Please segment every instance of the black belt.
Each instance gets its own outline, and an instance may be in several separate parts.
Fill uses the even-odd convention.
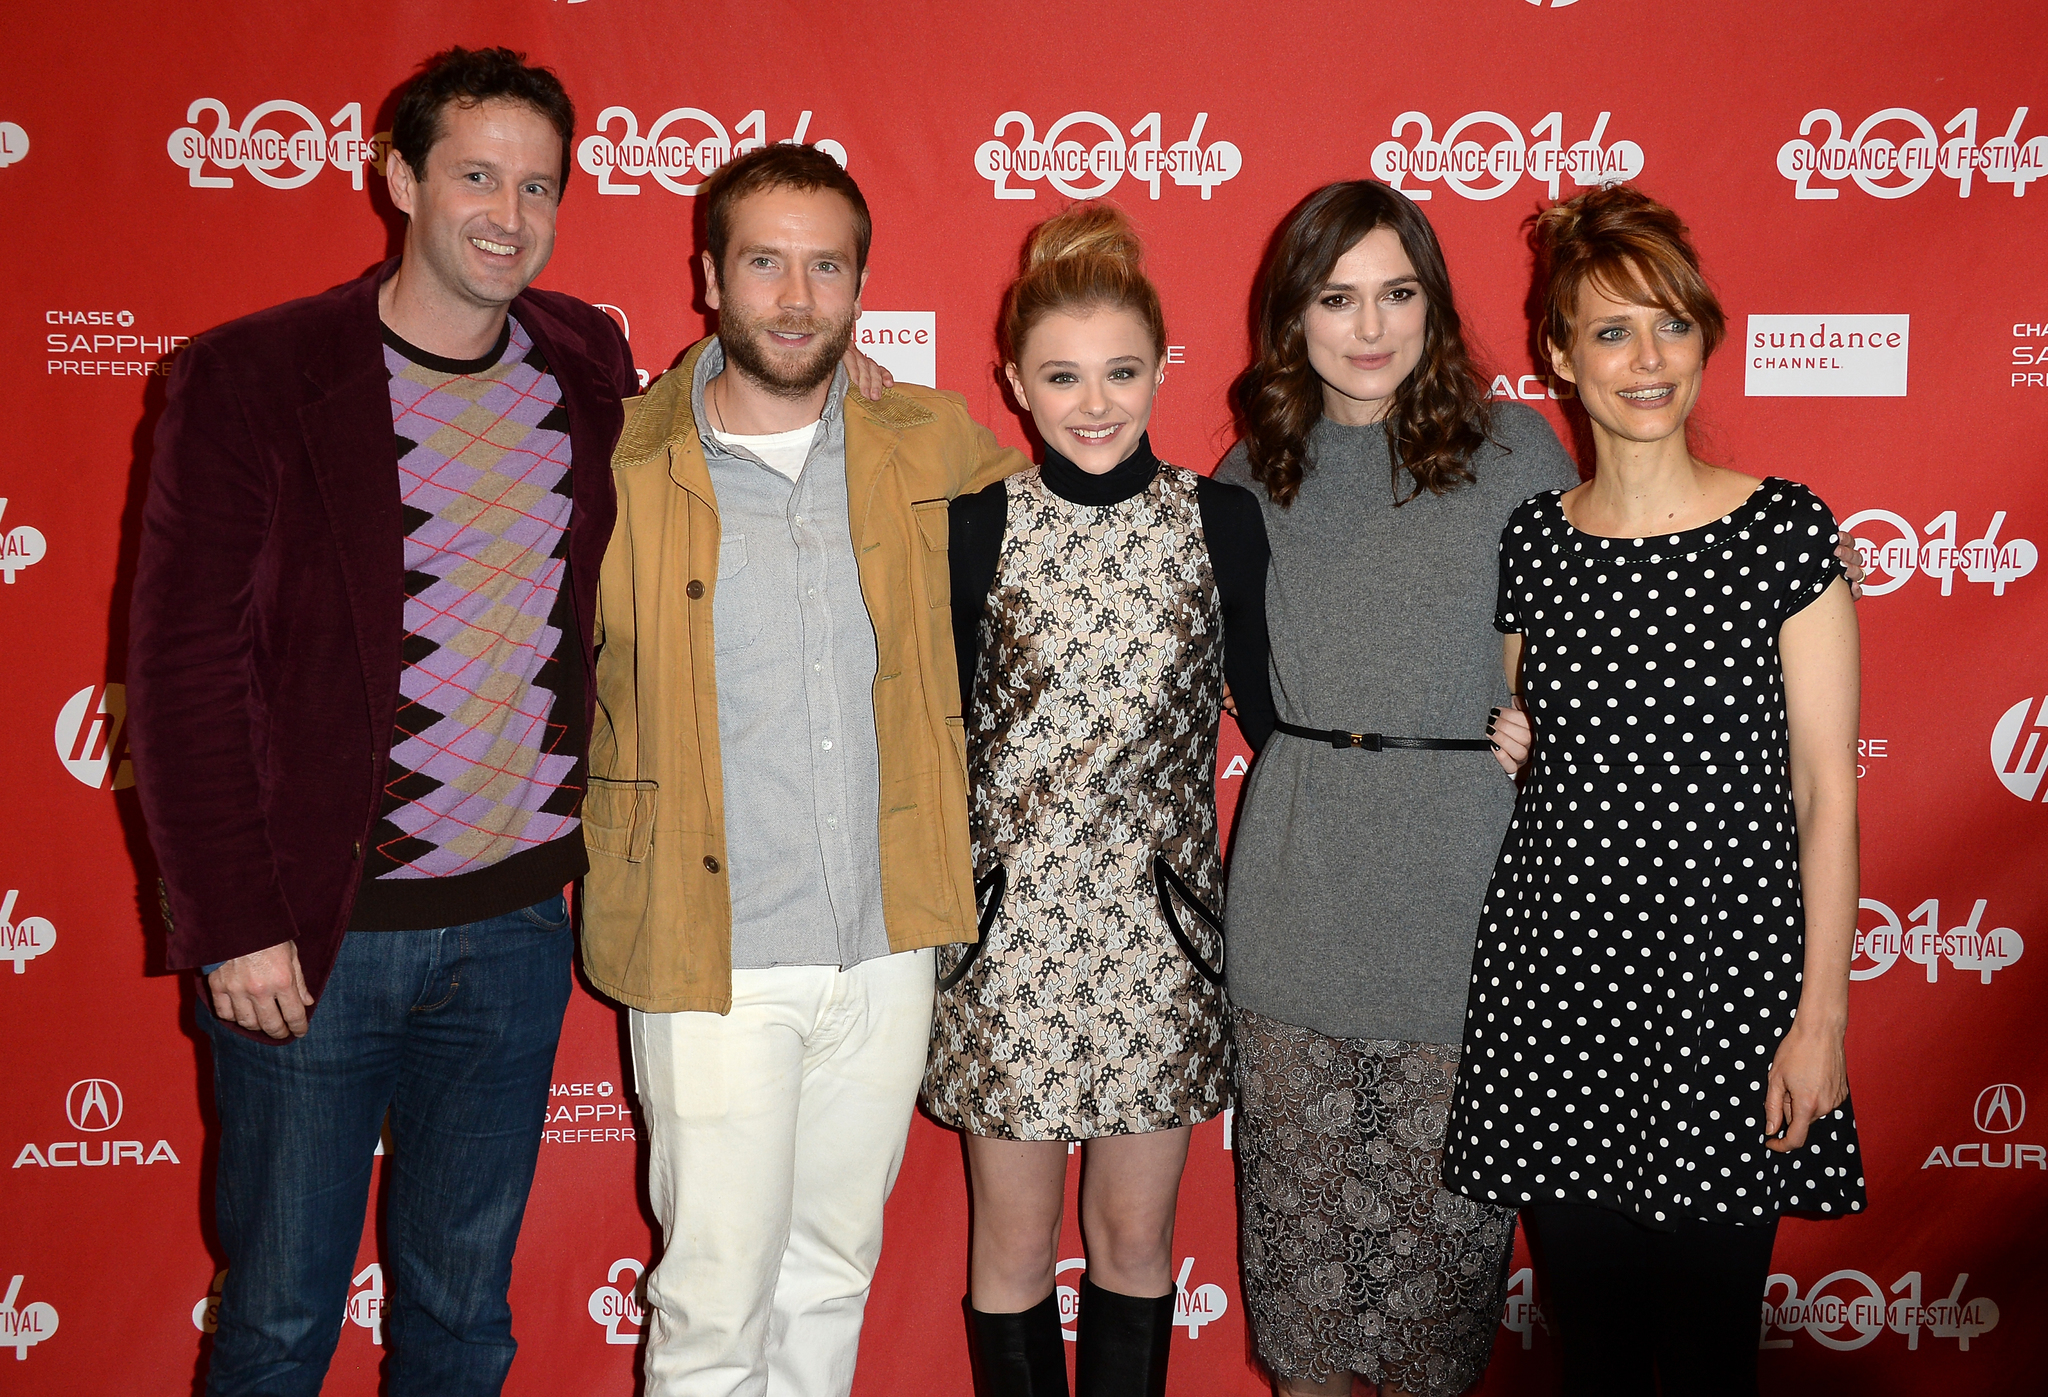
[[[1357,733],[1340,730],[1319,730],[1276,720],[1276,730],[1292,736],[1326,743],[1336,749],[1354,748],[1368,751],[1397,750],[1437,750],[1484,751],[1493,749],[1492,741],[1485,739],[1456,739],[1391,737],[1376,733]]]

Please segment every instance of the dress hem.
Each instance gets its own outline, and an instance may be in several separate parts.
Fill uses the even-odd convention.
[[[1508,1199],[1488,1198],[1480,1188],[1453,1183],[1447,1176],[1444,1188],[1486,1206],[1519,1209],[1532,1206],[1561,1205],[1597,1206],[1616,1213],[1649,1230],[1669,1233],[1685,1223],[1709,1223],[1758,1227],[1788,1216],[1824,1221],[1856,1215],[1867,1209],[1867,1198],[1849,1201],[1830,1211],[1818,1204],[1804,1205],[1779,1204],[1763,1214],[1737,1218],[1729,1215],[1706,1216],[1690,1212],[1660,1220],[1641,1207],[1611,1194],[1595,1196],[1569,1195],[1562,1192],[1531,1193],[1521,1192]]]
[[[1205,1114],[1190,1112],[1175,1120],[1141,1125],[1116,1124],[1111,1128],[1103,1128],[1100,1122],[1086,1132],[1030,1134],[1007,1131],[994,1131],[972,1128],[964,1119],[952,1118],[935,1108],[927,1101],[920,1101],[923,1111],[933,1122],[944,1128],[980,1138],[1009,1140],[1021,1143],[1073,1143],[1125,1135],[1151,1134],[1179,1128],[1190,1128],[1221,1116],[1228,1105],[1221,1101]]]

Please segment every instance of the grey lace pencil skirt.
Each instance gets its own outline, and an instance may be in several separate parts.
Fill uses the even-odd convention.
[[[1454,1397],[1477,1382],[1489,1359],[1502,1309],[1515,1223],[1514,1210],[1475,1202],[1444,1189],[1438,1175],[1460,1050],[1454,1045],[1329,1037],[1240,1009],[1232,1014],[1239,1072],[1234,1147],[1238,1172],[1244,1297],[1259,1357],[1277,1377],[1320,1382],[1344,1370],[1425,1397]]]

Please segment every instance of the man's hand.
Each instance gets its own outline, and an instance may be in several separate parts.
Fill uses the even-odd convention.
[[[857,349],[849,347],[843,359],[843,364],[857,390],[869,400],[879,400],[896,382],[889,370]]]
[[[1862,583],[1867,573],[1861,561],[1861,554],[1858,541],[1844,533],[1838,540],[1837,555],[1843,565],[1846,579],[1850,583],[1851,599],[1859,599],[1863,594]]]
[[[295,944],[289,941],[223,963],[206,977],[215,1016],[251,1031],[259,1031],[279,1041],[304,1035],[308,1030],[307,1012],[315,998],[307,991]]]
[[[1527,762],[1532,743],[1532,728],[1528,715],[1522,710],[1520,696],[1510,698],[1510,707],[1491,709],[1486,735],[1491,740],[1495,757],[1509,778],[1516,777]]]

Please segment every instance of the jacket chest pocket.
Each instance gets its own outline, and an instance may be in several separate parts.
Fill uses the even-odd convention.
[[[760,609],[756,599],[748,596],[744,579],[730,586],[723,585],[745,573],[748,559],[745,534],[729,534],[720,537],[717,577],[721,585],[714,593],[713,628],[715,653],[727,653],[751,646],[759,637],[761,629]]]
[[[936,609],[950,606],[949,517],[949,502],[944,499],[914,502],[912,506],[922,545],[919,549],[930,607]]]

